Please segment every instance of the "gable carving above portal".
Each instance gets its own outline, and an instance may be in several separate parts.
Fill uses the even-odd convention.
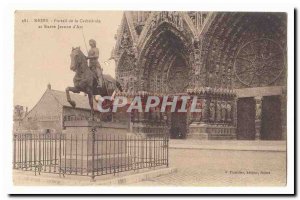
[[[133,25],[130,19],[130,15],[129,15],[125,13],[123,17],[122,22],[119,28],[116,38],[117,39],[116,46],[114,52],[114,57],[117,62],[122,56],[122,55],[124,52],[128,54],[129,55],[133,55],[136,59],[138,56],[138,52],[136,44],[136,42],[135,42],[137,37],[135,33],[132,33],[132,31],[135,31],[133,27]]]
[[[161,12],[151,12],[151,15],[149,16],[141,33],[137,43],[139,49],[143,49],[143,47],[147,41],[160,26],[161,25],[165,23],[170,25],[169,26],[169,27],[173,27],[179,32],[187,38],[193,38],[197,35],[193,27],[189,26],[187,22],[186,21],[185,13],[184,12],[172,11],[163,11]]]

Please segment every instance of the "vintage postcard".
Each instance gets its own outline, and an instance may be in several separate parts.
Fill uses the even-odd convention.
[[[14,186],[128,186],[191,187],[268,186],[287,187],[287,139],[291,133],[287,133],[287,81],[288,73],[288,48],[288,12],[193,11],[68,11],[16,10],[14,25],[14,102],[12,142],[12,177]]]

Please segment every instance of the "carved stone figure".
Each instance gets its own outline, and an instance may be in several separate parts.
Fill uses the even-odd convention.
[[[202,107],[202,111],[200,112],[193,112],[192,115],[194,121],[199,122],[203,120],[203,108],[202,100],[198,99],[196,104],[196,108],[199,109],[201,109]]]
[[[204,99],[202,101],[202,117],[201,121],[207,121],[208,117],[208,108],[207,101],[208,100]]]
[[[212,87],[216,86],[215,85],[215,83],[214,74],[210,72],[208,74],[208,81],[209,83],[208,84]]]
[[[222,122],[225,122],[226,118],[226,103],[227,102],[223,101],[221,103],[221,118]]]
[[[215,120],[215,102],[212,100],[211,99],[209,110],[210,108],[210,122],[214,122]]]
[[[216,120],[217,122],[221,122],[222,117],[221,114],[221,104],[218,100],[216,103]]]
[[[153,18],[150,25],[150,30],[154,30],[154,29],[156,25],[156,20],[157,19]]]
[[[255,99],[256,101],[256,114],[255,119],[257,120],[261,120],[261,106],[262,102],[261,98],[257,98]]]
[[[130,44],[130,39],[128,33],[125,32],[123,35],[122,42],[123,43],[121,43],[123,48],[125,48],[129,46]]]
[[[131,54],[135,56],[134,57],[136,60],[138,57],[138,51],[136,43],[135,45],[134,43],[131,49]]]
[[[227,117],[226,115],[227,122],[231,122],[232,120],[232,106],[230,102],[227,102]]]

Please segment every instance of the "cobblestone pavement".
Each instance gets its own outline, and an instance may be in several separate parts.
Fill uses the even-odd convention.
[[[133,184],[131,185],[140,186],[283,186],[286,182],[286,152],[258,151],[243,151],[221,150],[181,149],[170,149],[170,166],[178,168],[178,172],[168,175],[161,176],[154,179]]]
[[[171,139],[169,144],[170,148],[179,148],[196,149],[211,150],[209,149],[216,150],[214,149],[231,150],[240,150],[261,151],[286,151],[286,141],[282,140],[277,141],[259,140],[196,140],[191,139],[185,140],[175,139]]]

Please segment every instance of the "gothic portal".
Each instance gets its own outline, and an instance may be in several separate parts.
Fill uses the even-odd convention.
[[[167,126],[165,127],[161,120],[164,116],[142,113],[132,120],[132,131],[137,132],[168,132],[172,138],[227,139],[286,139],[286,77],[287,17],[285,13],[192,12],[161,11],[161,12],[129,11],[124,13],[116,38],[117,40],[113,55],[116,62],[116,77],[128,94],[144,92],[148,94],[163,95],[174,95],[187,94],[198,97],[203,112],[198,115],[171,113],[167,113]],[[269,133],[273,130],[271,124],[276,122],[280,127],[276,133]],[[273,119],[272,115],[277,115]]]

